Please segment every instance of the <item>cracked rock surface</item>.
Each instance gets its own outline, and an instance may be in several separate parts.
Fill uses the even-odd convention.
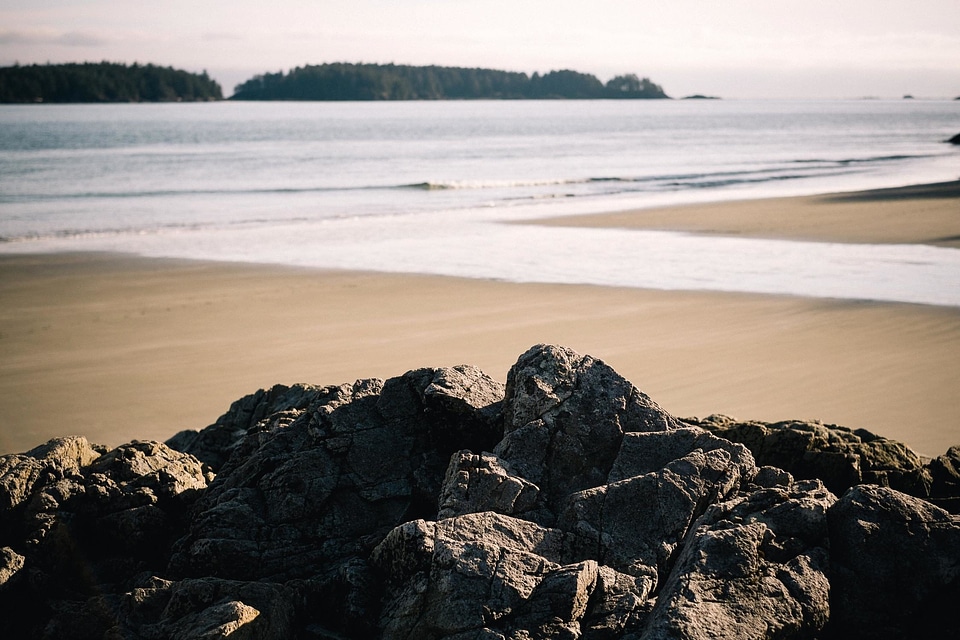
[[[473,366],[413,370],[389,381],[370,379],[337,386],[281,385],[243,397],[207,429],[180,432],[165,443],[133,442],[109,451],[78,437],[57,439],[23,454],[0,456],[0,636],[32,638],[417,638],[429,639],[890,638],[932,637],[953,623],[951,604],[960,599],[960,521],[954,512],[960,498],[960,446],[933,460],[924,460],[902,445],[871,434],[818,423],[745,423],[721,416],[685,420],[672,416],[603,362],[559,346],[537,345],[521,355],[503,385]]]

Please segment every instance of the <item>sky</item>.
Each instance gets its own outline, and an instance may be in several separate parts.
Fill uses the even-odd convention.
[[[234,86],[254,75],[327,62],[362,62],[495,68],[529,73],[568,68],[596,75],[603,81],[627,72],[652,79],[674,98],[697,93],[730,98],[898,98],[907,94],[920,98],[960,97],[960,0],[429,0],[0,0],[0,65],[95,61],[151,63],[208,73],[231,95]]]

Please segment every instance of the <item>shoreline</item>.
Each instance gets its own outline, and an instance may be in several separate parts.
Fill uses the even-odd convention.
[[[921,244],[960,249],[960,180],[954,181],[860,191],[801,196],[793,196],[665,206],[604,213],[545,217],[512,223],[544,226],[639,229],[737,237],[862,244]]]
[[[577,285],[522,284],[446,277],[317,270],[289,267],[141,258],[121,254],[66,254],[0,255],[0,433],[0,453],[23,451],[58,435],[81,434],[110,447],[134,439],[167,439],[180,430],[207,427],[238,398],[278,383],[332,385],[369,377],[392,377],[416,368],[474,364],[501,382],[518,356],[535,343],[556,343],[605,361],[665,409],[681,418],[722,413],[744,420],[816,419],[897,439],[925,455],[936,456],[960,441],[960,401],[955,392],[960,376],[960,309],[916,305],[842,301],[731,293],[647,290]]]

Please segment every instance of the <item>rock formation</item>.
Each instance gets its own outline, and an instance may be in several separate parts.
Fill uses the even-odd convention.
[[[924,460],[902,445],[865,432],[811,423],[738,422],[721,416],[682,420],[669,414],[602,362],[560,347],[538,345],[522,355],[502,385],[474,367],[415,370],[397,378],[326,387],[279,386],[242,398],[206,430],[181,432],[165,443],[135,442],[108,451],[79,437],[57,439],[26,453],[0,457],[0,635],[6,638],[419,638],[432,639],[633,638],[908,638],[946,628],[960,592],[960,519],[931,501],[956,512],[960,493],[960,446],[933,460]]]

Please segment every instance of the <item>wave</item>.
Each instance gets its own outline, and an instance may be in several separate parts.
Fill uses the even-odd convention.
[[[935,155],[929,154],[920,154],[918,155],[899,155],[877,156],[862,158],[832,159],[807,159],[793,160],[792,162],[796,164],[803,164],[812,163],[828,165],[844,166],[854,164],[878,163],[920,159],[935,157]]]
[[[467,190],[517,188],[578,184],[590,182],[591,178],[556,178],[554,179],[507,180],[473,181],[429,181],[400,185],[392,188],[405,189],[414,189],[430,191],[435,190]]]
[[[742,169],[628,176],[602,176],[541,178],[513,180],[427,180],[415,183],[281,187],[234,187],[191,189],[167,189],[136,191],[93,191],[85,192],[0,194],[0,203],[14,203],[59,200],[160,198],[315,194],[401,190],[406,191],[513,191],[501,197],[505,200],[551,197],[600,196],[629,192],[716,188],[816,177],[826,177],[864,170],[856,168],[872,164],[906,161],[934,157],[928,155],[890,155],[834,159],[824,158],[810,158],[780,161],[766,166],[747,167]],[[573,193],[541,193],[551,187],[565,187],[575,189]],[[528,190],[540,190],[532,194]]]
[[[151,236],[170,233],[206,231],[239,228],[261,225],[277,225],[294,224],[311,220],[303,216],[281,218],[248,218],[229,221],[203,222],[176,222],[138,226],[112,227],[81,229],[59,229],[46,232],[35,231],[19,235],[0,235],[0,244],[13,244],[55,240],[110,238],[128,236]],[[346,216],[337,216],[329,219],[338,219]]]

